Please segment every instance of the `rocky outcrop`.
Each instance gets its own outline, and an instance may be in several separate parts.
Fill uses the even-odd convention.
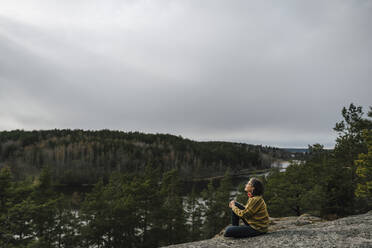
[[[168,246],[174,248],[222,248],[230,247],[241,248],[252,247],[256,248],[271,247],[310,247],[314,248],[321,247],[359,247],[372,248],[372,211],[365,214],[352,216],[331,221],[323,221],[316,217],[305,215],[297,217],[273,218],[268,233],[264,235],[256,237],[241,239],[227,238],[223,237],[222,232],[211,239],[195,242]]]

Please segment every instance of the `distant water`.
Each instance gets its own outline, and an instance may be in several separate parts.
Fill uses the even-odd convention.
[[[277,161],[271,164],[271,168],[279,168],[281,172],[284,172],[288,166],[289,166],[291,162],[289,161]]]

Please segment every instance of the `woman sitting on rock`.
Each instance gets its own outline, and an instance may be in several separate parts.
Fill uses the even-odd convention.
[[[251,237],[263,234],[267,232],[269,223],[269,217],[266,205],[262,197],[264,189],[262,182],[255,178],[251,178],[244,188],[247,193],[249,198],[247,203],[245,206],[233,200],[230,202],[229,206],[232,210],[231,217],[232,225],[227,228],[224,234],[225,237],[233,237],[238,238]],[[242,219],[245,225],[239,226],[239,219]]]

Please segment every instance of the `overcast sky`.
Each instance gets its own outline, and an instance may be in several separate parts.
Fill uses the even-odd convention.
[[[333,148],[336,134],[332,129],[337,121],[341,121],[341,108],[352,103],[363,106],[365,113],[372,104],[372,1],[355,0],[335,1],[312,1],[184,0],[104,0],[39,0],[0,0],[0,130],[69,128],[74,129],[107,129],[153,133],[169,133],[196,140],[223,140],[284,147],[305,147],[309,144],[319,143]]]

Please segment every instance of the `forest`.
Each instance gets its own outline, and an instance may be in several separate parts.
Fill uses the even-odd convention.
[[[0,247],[18,248],[25,247],[155,247],[209,238],[221,231],[230,221],[228,203],[230,199],[234,172],[246,168],[266,168],[272,158],[288,159],[290,154],[279,149],[224,142],[196,142],[170,135],[149,135],[108,131],[57,130],[27,132],[18,130],[1,133],[0,210]],[[320,144],[310,145],[308,154],[300,161],[294,160],[283,173],[274,167],[269,174],[261,178],[265,185],[264,198],[271,216],[285,216],[309,213],[327,219],[332,219],[367,211],[372,208],[372,107],[365,117],[362,107],[351,104],[341,110],[343,120],[336,123],[334,129],[338,136],[333,150],[327,150]],[[194,187],[186,196],[182,195],[181,180],[201,176],[219,175],[223,172],[223,180],[210,180],[207,187],[200,194]],[[74,184],[81,179],[85,183],[94,183],[93,189],[87,193],[75,192],[69,196],[56,191],[56,185],[63,183]],[[247,198],[242,184],[236,197],[239,202],[245,203]],[[100,173],[94,174],[95,169]],[[119,151],[132,151],[123,153]]]
[[[271,163],[279,159],[289,159],[290,153],[279,148],[250,145],[241,143],[219,142],[197,142],[177,136],[166,134],[145,134],[137,132],[127,132],[104,130],[97,131],[67,130],[26,131],[20,130],[0,132],[0,167],[9,166],[12,170],[13,176],[17,179],[24,179],[30,176],[38,176],[42,168],[46,166],[50,167],[54,181],[64,185],[95,184],[101,177],[106,183],[113,172],[141,174],[148,163],[155,164],[162,173],[176,168],[184,180],[217,176],[222,176],[228,167],[233,174],[245,169],[264,169],[270,168]]]

